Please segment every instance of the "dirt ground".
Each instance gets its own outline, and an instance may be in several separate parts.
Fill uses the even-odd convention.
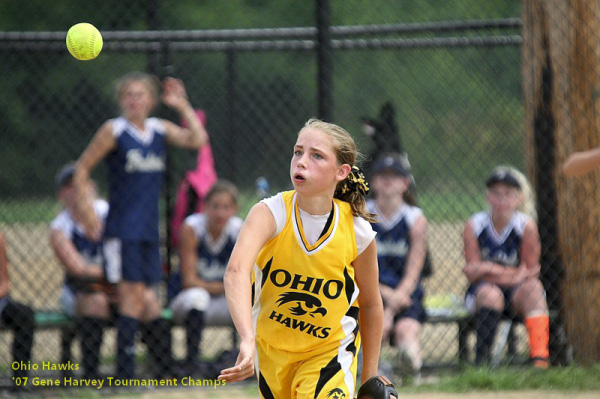
[[[570,399],[598,399],[600,396],[600,392],[575,392],[541,391],[536,390],[534,391],[511,391],[489,392],[480,391],[463,393],[447,393],[437,392],[409,393],[399,392],[402,399],[516,399],[562,399],[567,397]],[[234,386],[220,388],[200,388],[196,389],[155,391],[142,394],[139,398],[144,399],[187,399],[192,397],[196,397],[220,399],[228,398],[245,399],[251,399],[259,398],[257,389],[253,391],[250,387],[238,388]]]
[[[600,392],[579,392],[575,393],[571,392],[539,391],[513,391],[491,392],[479,392],[460,393],[447,393],[433,392],[413,394],[400,394],[403,399],[560,399],[568,397],[571,399],[590,399],[599,397]]]
[[[250,381],[214,387],[214,381],[208,380],[211,385],[205,385],[197,379],[196,386],[165,388],[110,388],[106,386],[99,390],[88,388],[42,388],[20,396],[14,396],[6,391],[0,390],[0,397],[9,399],[14,397],[31,398],[92,398],[121,399],[188,399],[192,398],[213,399],[260,399],[258,384],[254,381]],[[403,390],[399,388],[399,397],[403,399],[561,399],[565,398],[574,399],[600,399],[600,391],[567,391],[545,390],[499,391],[442,392],[434,391],[416,393]]]

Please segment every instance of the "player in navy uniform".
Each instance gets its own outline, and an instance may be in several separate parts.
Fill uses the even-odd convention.
[[[242,219],[237,216],[238,189],[231,182],[220,180],[212,186],[205,198],[205,207],[203,213],[196,213],[187,217],[182,225],[180,239],[181,277],[181,285],[183,289],[170,303],[176,322],[184,322],[186,329],[186,357],[184,367],[188,376],[196,370],[202,331],[206,324],[233,324],[226,300],[223,279],[226,268],[242,224]]]
[[[106,121],[100,128],[78,161],[74,180],[77,196],[77,210],[88,237],[100,238],[100,225],[85,189],[90,173],[101,160],[106,160],[109,183],[109,210],[103,239],[106,273],[109,282],[118,283],[119,309],[117,344],[117,377],[125,379],[135,378],[135,337],[140,320],[146,320],[146,342],[151,350],[149,355],[163,362],[159,373],[164,375],[168,366],[164,364],[170,361],[170,330],[167,321],[161,318],[161,308],[155,287],[162,277],[159,250],[159,197],[165,169],[166,144],[170,144],[191,149],[199,149],[207,140],[207,134],[188,100],[184,86],[180,80],[168,77],[163,83],[162,102],[177,111],[188,127],[181,128],[170,121],[148,117],[159,98],[157,81],[153,76],[137,72],[122,76],[117,85],[117,95],[122,113],[120,117]]]
[[[487,190],[486,198],[491,210],[477,213],[471,217],[466,225],[463,235],[466,264],[464,271],[471,284],[467,291],[466,298],[467,308],[476,314],[476,364],[483,364],[489,361],[490,349],[494,341],[496,328],[504,312],[521,316],[529,333],[530,355],[533,366],[541,368],[548,368],[549,317],[544,288],[539,279],[541,245],[537,226],[533,217],[532,198],[528,181],[522,173],[511,167],[501,166],[496,168],[486,182]]]
[[[401,155],[391,153],[378,158],[373,165],[371,185],[376,199],[368,202],[367,207],[369,211],[378,215],[378,221],[372,225],[377,234],[376,238],[379,269],[379,284],[384,304],[384,324],[383,333],[384,339],[390,338],[392,345],[398,347],[398,364],[404,374],[418,374],[423,363],[419,338],[426,314],[422,303],[424,295],[421,278],[426,252],[427,221],[421,209],[416,206],[416,201],[409,192],[411,177],[410,167]]]
[[[99,353],[102,341],[104,327],[110,314],[110,299],[105,289],[109,287],[104,282],[104,277],[101,241],[92,241],[86,237],[82,225],[74,219],[73,214],[75,194],[72,182],[75,171],[74,162],[64,166],[57,175],[58,198],[65,208],[54,218],[50,225],[50,245],[66,271],[66,279],[61,291],[61,304],[64,312],[72,317],[77,317],[83,363],[83,376],[87,379],[93,379],[98,377]],[[103,224],[108,212],[108,203],[100,199],[95,199],[92,204],[99,219]],[[91,197],[95,197],[95,187],[91,181],[88,189],[92,191]]]
[[[12,361],[21,364],[29,364],[31,357],[31,351],[33,343],[35,322],[33,310],[27,305],[14,301],[9,294],[9,274],[8,270],[9,264],[6,241],[4,235],[0,232],[0,326],[6,327],[14,331],[13,341],[11,349]],[[13,369],[13,389],[18,390],[25,388],[25,380],[17,380],[17,378],[23,378],[27,377],[28,373],[27,367],[17,367]]]

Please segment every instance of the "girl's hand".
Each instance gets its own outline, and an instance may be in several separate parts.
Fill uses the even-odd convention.
[[[253,375],[254,373],[254,367],[255,343],[253,339],[252,341],[243,341],[240,345],[240,351],[235,366],[233,367],[222,370],[218,378],[219,380],[223,380],[227,383],[241,381]]]
[[[394,323],[394,312],[390,309],[387,306],[384,310],[383,326],[382,333],[382,342],[386,342],[388,340],[389,336],[392,331]]]
[[[529,272],[526,266],[523,264],[518,267],[517,272],[514,276],[512,283],[513,283],[512,286],[518,286],[525,282],[529,277]]]
[[[384,302],[386,302],[390,300],[394,293],[394,288],[391,287],[384,284],[379,284],[380,290],[381,295]]]
[[[471,283],[477,282],[486,276],[486,274],[490,272],[493,266],[487,262],[475,262],[469,264],[463,269],[466,276]]]
[[[409,293],[402,289],[396,289],[393,294],[389,301],[389,304],[387,304],[391,310],[397,312],[412,305],[412,300]]]
[[[162,101],[165,105],[178,111],[182,111],[185,107],[189,106],[187,95],[182,81],[178,79],[170,77],[168,77],[164,80],[163,84]]]
[[[535,265],[535,266],[527,268],[527,278],[529,278],[538,279],[540,275],[541,270],[541,266],[539,263]]]

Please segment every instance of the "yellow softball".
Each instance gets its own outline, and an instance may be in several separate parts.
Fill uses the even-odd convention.
[[[67,49],[73,57],[79,60],[90,60],[96,58],[102,50],[103,42],[102,36],[96,27],[88,23],[79,23],[72,26],[68,31],[66,38]]]

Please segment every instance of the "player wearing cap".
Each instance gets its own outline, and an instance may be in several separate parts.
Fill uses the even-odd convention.
[[[549,317],[544,288],[539,280],[541,244],[533,210],[529,212],[531,216],[524,212],[533,203],[529,183],[523,174],[511,167],[499,166],[493,172],[486,182],[487,189],[486,198],[491,210],[477,213],[471,217],[465,227],[463,235],[466,264],[464,272],[471,283],[466,295],[466,307],[476,314],[476,363],[481,364],[488,362],[490,349],[494,341],[496,327],[504,312],[522,317],[529,334],[530,356],[533,366],[541,368],[548,368]]]
[[[424,295],[421,278],[427,250],[426,237],[427,221],[421,209],[416,206],[416,202],[408,190],[411,182],[411,172],[407,160],[399,154],[386,154],[375,161],[372,170],[371,186],[376,198],[368,202],[367,207],[369,211],[378,215],[378,221],[372,225],[377,234],[377,255],[379,267],[379,285],[384,304],[384,339],[389,338],[392,345],[398,347],[398,364],[403,374],[418,374],[422,364],[422,358],[419,337],[426,314],[422,303]]]
[[[50,242],[52,249],[66,271],[65,282],[61,290],[61,304],[64,312],[72,317],[77,317],[83,364],[83,376],[87,379],[93,379],[98,377],[99,353],[105,324],[110,314],[110,300],[105,290],[102,251],[101,241],[94,242],[86,237],[82,226],[74,217],[74,197],[73,176],[75,172],[75,163],[69,163],[61,168],[56,177],[57,195],[64,208],[53,220],[50,225]],[[108,212],[108,203],[101,199],[94,199],[93,206],[99,220],[104,221]],[[87,188],[91,196],[95,198],[95,187],[91,180]]]
[[[12,368],[12,389],[17,390],[28,390],[25,384],[28,373],[28,367],[20,367],[20,365],[30,364],[31,358],[31,350],[33,345],[35,324],[34,313],[30,306],[21,303],[16,301],[10,297],[9,288],[9,263],[7,245],[4,235],[0,231],[0,327],[9,329],[14,331],[11,349],[12,361],[18,365]]]

